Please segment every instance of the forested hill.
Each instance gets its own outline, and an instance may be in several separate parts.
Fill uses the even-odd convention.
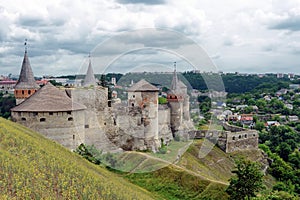
[[[249,92],[255,89],[266,88],[273,88],[275,91],[281,88],[287,88],[291,82],[288,78],[277,78],[275,74],[270,74],[263,76],[265,77],[260,77],[256,75],[247,75],[249,76],[234,74],[222,74],[221,76],[224,83],[225,88],[226,92],[231,93],[242,93]],[[188,81],[194,89],[202,90],[206,90],[207,88],[201,74],[197,73],[189,72],[184,72],[183,75]]]
[[[241,75],[233,73],[229,74],[224,74],[220,75],[224,83],[226,92],[231,93],[241,93],[250,92],[255,89],[266,88],[276,91],[282,88],[288,88],[290,83],[297,83],[300,81],[292,81],[286,77],[284,78],[277,78],[275,74],[266,74],[263,78],[256,75]],[[106,74],[107,81],[110,81],[111,77],[116,77],[119,84],[128,84],[132,81],[136,82],[142,79],[145,79],[151,83],[157,83],[163,86],[170,86],[173,74],[171,73],[144,73],[129,73],[122,76],[121,74]],[[178,75],[179,77],[186,85],[198,90],[207,90],[206,84],[201,74],[192,72],[184,72]],[[219,76],[214,74],[211,76]],[[206,74],[208,76],[212,75]]]

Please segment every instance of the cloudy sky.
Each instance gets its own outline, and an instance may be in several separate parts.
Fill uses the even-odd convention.
[[[159,68],[163,66],[170,67],[175,60],[179,62],[182,70],[189,69],[188,62],[181,62],[183,55],[175,55],[171,50],[184,49],[187,44],[185,38],[190,39],[203,48],[220,71],[231,72],[237,71],[254,73],[275,72],[291,72],[300,74],[300,0],[223,0],[187,0],[183,1],[167,0],[97,0],[91,1],[69,0],[33,1],[0,0],[0,74],[19,74],[24,50],[24,39],[28,39],[28,52],[33,70],[36,75],[52,75],[73,74],[86,69],[89,51],[91,53],[93,64],[97,73],[104,63],[95,57],[102,57],[113,59],[110,64],[115,66],[115,71],[129,71],[133,68],[150,66]],[[126,33],[146,28],[159,28],[181,34],[181,40],[169,34],[162,34],[158,36],[136,37]],[[107,41],[122,34],[126,36],[102,45]],[[147,46],[160,48],[162,50],[142,48]],[[134,42],[133,49],[140,50],[129,51]],[[122,52],[121,49],[127,49],[127,53]],[[140,31],[144,33],[148,31]]]

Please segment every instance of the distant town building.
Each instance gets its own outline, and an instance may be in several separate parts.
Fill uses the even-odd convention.
[[[289,87],[291,89],[300,89],[300,84],[290,84]]]
[[[289,73],[288,76],[289,79],[294,79],[295,78],[295,74],[291,73]]]
[[[286,94],[287,94],[288,90],[286,89],[280,89],[280,90],[276,92],[276,96],[280,96]]]
[[[116,83],[116,78],[114,77],[111,78],[111,82],[115,87]]]
[[[277,73],[277,78],[284,78],[284,74],[282,73]]]
[[[288,116],[288,120],[292,122],[299,121],[299,117],[295,115],[293,116]]]

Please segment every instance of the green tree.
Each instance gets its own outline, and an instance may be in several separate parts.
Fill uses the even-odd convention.
[[[251,106],[246,106],[248,107],[244,108],[243,113],[248,114],[252,113],[253,111],[253,107]]]
[[[264,176],[260,169],[260,165],[258,163],[247,160],[243,158],[236,160],[236,169],[232,171],[235,175],[235,176],[230,179],[230,184],[226,191],[230,196],[230,199],[238,200],[249,199],[256,196],[256,194],[255,193],[260,191],[260,190],[264,188],[263,183],[263,176]]]
[[[260,99],[256,101],[256,107],[257,105],[259,109],[261,109],[265,108],[267,104],[266,100],[262,99]]]
[[[101,80],[100,78],[101,82],[101,86],[106,87],[107,87],[107,84],[106,77],[103,73],[101,76]]]
[[[264,123],[260,121],[257,121],[255,125],[255,129],[261,132],[265,127]]]
[[[80,144],[74,152],[82,156],[82,157],[95,164],[100,164],[102,159],[102,151],[96,149],[93,145],[91,146],[83,144]]]
[[[166,98],[162,97],[158,97],[158,103],[161,104],[167,104],[168,102]]]
[[[289,161],[295,168],[300,169],[300,152],[297,148],[293,153],[289,154]]]
[[[285,142],[281,142],[279,145],[278,147],[277,145],[276,151],[281,158],[286,161],[288,160],[289,155],[292,151],[292,149],[290,145]]]
[[[50,80],[50,83],[55,86],[62,86],[62,83],[58,82],[57,82],[54,80]]]
[[[294,128],[298,131],[300,131],[300,124],[296,125],[296,128]]]

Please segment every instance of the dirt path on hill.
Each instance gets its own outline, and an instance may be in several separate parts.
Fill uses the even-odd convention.
[[[129,174],[131,174],[135,172],[139,168],[149,159],[151,160],[155,160],[159,162],[164,163],[167,165],[165,166],[171,165],[176,168],[188,172],[188,173],[201,178],[202,179],[215,183],[217,183],[225,185],[230,185],[228,184],[230,183],[221,181],[210,179],[202,175],[190,170],[183,167],[167,161],[160,158],[154,157],[144,153],[140,152],[127,152],[130,154],[136,154],[141,155],[147,158],[145,159],[137,165],[131,170]]]

